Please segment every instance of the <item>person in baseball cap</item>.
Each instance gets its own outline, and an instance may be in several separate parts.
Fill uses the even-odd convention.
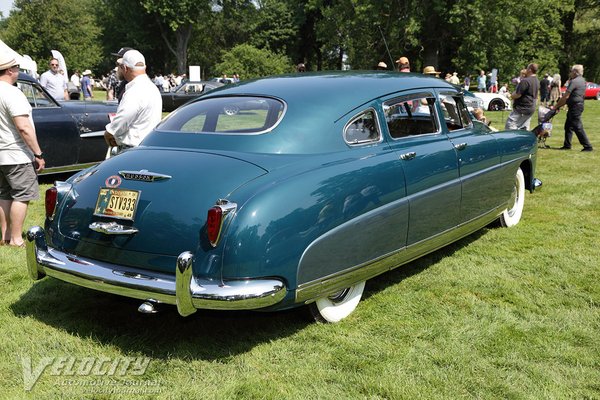
[[[138,50],[129,50],[123,54],[121,68],[123,76],[127,82],[127,89],[117,109],[116,115],[106,127],[104,138],[109,147],[117,147],[118,152],[129,148],[138,146],[141,142],[158,124],[162,117],[162,100],[159,90],[146,74],[146,65],[145,58]]]
[[[123,56],[122,60],[122,64],[129,68],[134,69],[145,69],[146,65],[145,58],[142,53],[133,49],[126,52]]]
[[[124,54],[128,51],[134,49],[130,47],[122,47],[115,53],[110,54],[119,58],[116,61],[116,75],[119,82],[118,82],[114,88],[114,98],[116,98],[118,102],[120,102],[125,91],[125,87],[127,83],[123,75],[121,66]]]

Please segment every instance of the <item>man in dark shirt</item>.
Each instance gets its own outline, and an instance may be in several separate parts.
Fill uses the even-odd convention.
[[[586,84],[583,74],[583,65],[576,64],[572,67],[569,75],[570,81],[564,94],[558,101],[556,105],[552,108],[557,110],[567,103],[568,109],[566,121],[564,126],[565,132],[565,136],[563,146],[560,150],[570,150],[572,145],[571,142],[573,131],[575,133],[580,143],[583,147],[582,151],[592,151],[593,148],[585,132],[581,118],[584,108],[584,103]]]
[[[540,84],[537,77],[538,65],[534,63],[527,65],[526,75],[519,83],[514,93],[510,94],[513,101],[513,110],[508,117],[505,126],[505,130],[518,129],[530,130],[530,122],[535,110]]]
[[[121,63],[123,55],[128,51],[134,49],[130,47],[123,47],[116,53],[110,53],[114,56],[118,57],[116,64],[117,64],[117,69],[116,74],[119,81],[114,88],[114,97],[120,104],[120,102],[125,91],[125,87],[128,82],[124,78],[122,74],[121,67]]]

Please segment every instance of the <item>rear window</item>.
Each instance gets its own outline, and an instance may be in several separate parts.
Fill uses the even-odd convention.
[[[285,107],[284,103],[276,99],[263,97],[241,96],[231,96],[205,99],[183,106],[167,117],[158,129],[171,131],[197,133],[249,134],[255,134],[262,133],[271,129],[283,118]]]

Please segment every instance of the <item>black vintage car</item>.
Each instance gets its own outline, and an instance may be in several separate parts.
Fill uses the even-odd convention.
[[[207,92],[224,85],[222,83],[210,81],[187,81],[182,83],[171,91],[161,93],[163,105],[163,112],[171,112],[192,99],[194,99]]]
[[[44,155],[46,167],[41,174],[51,174],[69,171],[75,171],[83,169],[105,159],[107,150],[103,136],[105,127],[116,112],[117,102],[83,101],[57,101],[41,86],[37,80],[24,73],[20,73],[18,78],[17,85],[27,97],[32,107],[33,118],[39,143]]]

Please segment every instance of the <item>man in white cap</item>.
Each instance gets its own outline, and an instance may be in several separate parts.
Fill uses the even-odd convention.
[[[0,244],[23,247],[24,243],[21,235],[29,201],[37,199],[39,195],[39,191],[36,171],[40,171],[45,167],[45,163],[42,152],[38,143],[32,116],[32,109],[25,95],[14,85],[18,78],[19,66],[13,54],[6,52],[0,52],[0,224],[2,240]]]
[[[67,78],[61,73],[58,59],[52,58],[49,62],[50,69],[42,74],[40,77],[40,83],[50,94],[55,100],[69,100],[69,97],[67,87]]]
[[[124,54],[119,67],[123,76],[127,82],[126,89],[118,108],[115,118],[106,126],[105,139],[109,146],[117,146],[120,151],[129,148],[138,146],[145,136],[153,130],[162,118],[162,100],[159,90],[146,74],[146,65],[144,56],[138,50],[129,50]]]

